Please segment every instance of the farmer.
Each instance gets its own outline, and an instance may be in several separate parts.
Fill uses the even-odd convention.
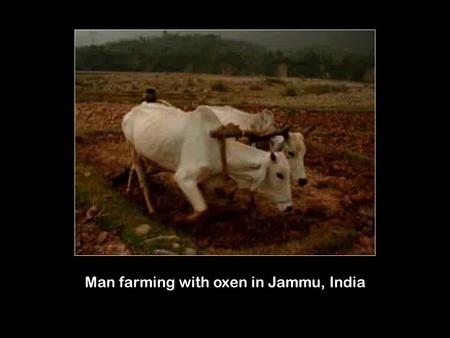
[[[157,100],[156,90],[153,88],[147,88],[143,96],[143,100],[149,103],[156,102]]]

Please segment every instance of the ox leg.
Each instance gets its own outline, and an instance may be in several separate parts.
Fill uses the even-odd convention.
[[[194,221],[198,219],[207,209],[207,205],[203,196],[197,185],[196,176],[190,175],[184,172],[177,172],[174,177],[178,185],[192,206],[194,210],[193,214],[186,218],[190,221]]]
[[[130,169],[129,174],[127,187],[126,192],[128,195],[130,192],[133,178],[134,174],[133,176],[135,170],[133,160],[130,167]]]
[[[129,194],[131,190],[131,187],[133,183],[134,174],[136,170],[134,163],[135,152],[133,148],[129,148],[131,149],[131,157],[132,157],[129,174],[127,188],[126,193]],[[156,167],[157,168],[152,168],[151,166],[144,164],[144,167],[148,168],[144,171],[148,173],[147,174],[151,175],[164,171],[160,168]],[[142,168],[142,164],[141,162],[141,166]]]
[[[137,153],[133,150],[133,167],[135,168],[140,184],[141,187],[143,191],[145,201],[150,215],[151,215],[156,212],[150,201],[148,188],[147,184],[144,170],[142,168],[140,159]]]
[[[131,161],[129,174],[126,192],[129,196],[129,194],[131,190],[132,183],[135,169],[135,165],[134,164],[136,160],[136,156],[137,156],[136,152],[134,149],[133,145],[130,144],[132,143],[128,143],[129,149],[130,149]]]

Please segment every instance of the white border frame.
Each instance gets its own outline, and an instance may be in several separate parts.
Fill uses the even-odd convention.
[[[376,96],[376,59],[376,29],[74,29],[74,77],[73,81],[74,98],[73,107],[74,129],[73,148],[74,146],[74,216],[73,220],[74,238],[73,256],[76,257],[377,257],[377,242],[376,191],[376,179],[377,175],[376,170],[376,114],[376,105],[377,101]],[[257,254],[253,255],[77,255],[76,252],[76,32],[79,31],[128,31],[132,32],[155,31],[179,32],[182,31],[192,32],[205,31],[253,31],[274,32],[305,31],[321,31],[328,32],[340,31],[344,32],[349,31],[369,31],[374,32],[374,238],[374,251],[373,255],[274,255],[270,254],[266,255]]]

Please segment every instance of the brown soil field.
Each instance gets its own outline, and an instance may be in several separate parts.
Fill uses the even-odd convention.
[[[231,255],[335,255],[344,254],[373,255],[375,251],[374,194],[374,132],[373,87],[357,83],[336,83],[330,80],[300,79],[287,79],[282,81],[303,83],[303,89],[324,84],[349,87],[343,92],[327,92],[299,98],[286,98],[272,87],[285,85],[258,78],[244,78],[190,74],[177,77],[173,74],[117,73],[77,74],[75,117],[76,121],[76,187],[77,191],[76,254],[176,254]],[[274,113],[277,124],[289,123],[294,131],[300,131],[312,125],[317,127],[307,140],[305,161],[309,183],[303,187],[292,187],[295,212],[288,214],[279,213],[264,195],[257,194],[255,208],[247,208],[249,197],[243,192],[238,192],[230,205],[211,202],[209,214],[195,224],[184,224],[176,221],[180,216],[190,212],[190,207],[168,172],[148,176],[149,186],[158,211],[158,216],[148,217],[142,195],[137,183],[128,197],[125,192],[127,171],[130,163],[129,152],[120,129],[121,118],[139,102],[145,86],[156,86],[160,97],[187,111],[193,109],[199,104],[228,104],[249,112],[257,112],[269,107]],[[230,92],[205,92],[209,86],[218,81],[225,83]],[[135,228],[144,223],[152,228],[147,234],[136,235]],[[259,84],[258,96],[252,99],[252,90],[238,90],[255,83]],[[177,95],[171,96],[168,87],[178,84]]]

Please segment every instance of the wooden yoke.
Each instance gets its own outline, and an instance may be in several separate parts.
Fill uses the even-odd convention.
[[[291,126],[285,126],[280,130],[276,130],[265,134],[247,130],[240,129],[238,125],[231,123],[222,126],[217,129],[210,132],[210,136],[218,139],[220,146],[220,150],[222,166],[222,170],[223,174],[226,179],[228,178],[228,174],[226,156],[226,138],[234,137],[239,138],[247,137],[250,143],[259,142],[278,135],[282,135],[287,139],[290,127]]]
[[[220,151],[222,166],[222,172],[225,179],[226,181],[228,178],[227,162],[226,157],[226,139],[223,137],[219,137],[221,138],[218,138],[220,146]]]
[[[236,124],[229,123],[228,125],[222,126],[215,130],[210,132],[210,136],[218,139],[220,147],[220,151],[222,166],[222,172],[225,179],[228,179],[228,173],[226,155],[226,138],[231,137],[238,137],[242,135],[242,131]]]

